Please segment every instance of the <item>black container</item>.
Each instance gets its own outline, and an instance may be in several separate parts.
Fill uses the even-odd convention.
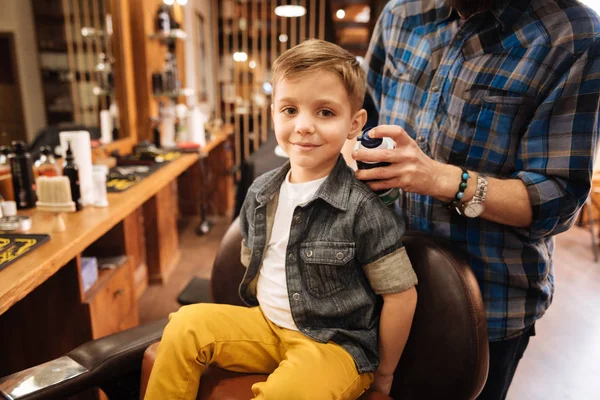
[[[152,76],[152,88],[153,94],[158,96],[159,95],[163,93],[163,78],[161,73],[153,73]]]
[[[15,201],[18,209],[25,209],[35,207],[36,197],[34,186],[35,182],[33,176],[32,159],[26,144],[22,141],[12,141],[13,153],[9,155],[14,195]]]
[[[165,5],[161,5],[157,11],[155,22],[155,28],[156,32],[166,34],[170,32],[171,23],[171,19],[168,7]]]
[[[74,162],[74,158],[69,141],[66,152],[66,160],[65,164],[63,168],[63,175],[68,177],[70,182],[71,193],[73,202],[75,203],[76,209],[78,211],[82,209],[81,200],[80,180],[79,175],[79,171],[78,167]]]
[[[158,148],[162,147],[161,146],[161,134],[159,129],[158,126],[154,126],[153,129],[153,144]]]

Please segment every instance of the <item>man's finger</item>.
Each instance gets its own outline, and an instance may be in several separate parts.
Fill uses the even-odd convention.
[[[367,184],[371,189],[375,191],[388,189],[395,188],[400,188],[395,177],[391,179],[380,180],[376,180],[367,182]]]
[[[369,162],[385,162],[392,163],[397,161],[396,151],[389,149],[375,149],[367,150],[363,149],[361,150],[357,150],[352,153],[353,158],[358,161]]]
[[[379,125],[369,131],[369,137],[376,138],[389,137],[395,141],[397,146],[404,144],[408,140],[412,140],[406,131],[402,127],[395,125]]]
[[[385,167],[380,167],[371,169],[359,170],[355,171],[355,175],[359,180],[363,181],[380,180],[384,180],[391,179],[397,176],[398,172],[393,166],[389,166]]]

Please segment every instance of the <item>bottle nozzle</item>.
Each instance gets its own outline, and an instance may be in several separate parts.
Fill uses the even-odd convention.
[[[371,138],[368,133],[371,129],[372,128],[367,128],[369,129],[364,130],[362,134],[359,138],[361,142],[362,146],[363,146],[367,148],[375,148],[379,147],[382,143],[384,139],[378,138]]]

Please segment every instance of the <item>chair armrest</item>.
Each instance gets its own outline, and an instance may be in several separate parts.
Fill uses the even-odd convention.
[[[22,400],[61,399],[93,387],[99,387],[111,398],[136,398],[139,391],[139,382],[144,351],[149,345],[160,340],[168,319],[164,318],[147,324],[84,343],[62,357],[0,379],[0,394],[9,399]]]

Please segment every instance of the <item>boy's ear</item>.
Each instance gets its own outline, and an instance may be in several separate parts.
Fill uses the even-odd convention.
[[[361,131],[365,124],[367,120],[367,113],[365,109],[361,109],[354,115],[352,120],[351,127],[350,131],[347,138],[350,139],[354,139]]]

